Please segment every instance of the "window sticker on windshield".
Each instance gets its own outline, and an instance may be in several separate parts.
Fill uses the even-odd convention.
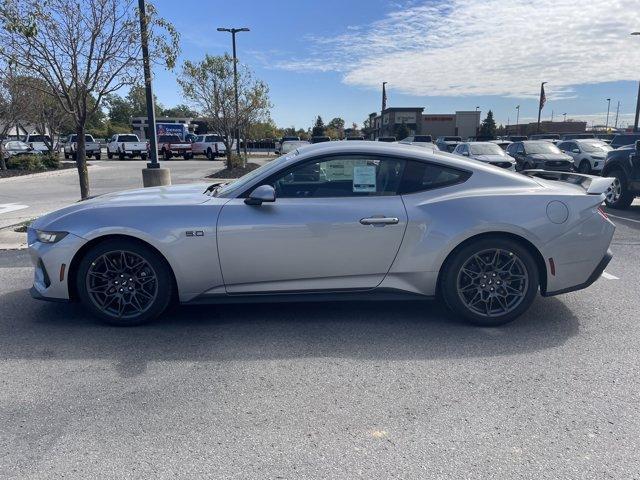
[[[353,171],[353,192],[376,192],[376,166],[366,166],[354,166]]]

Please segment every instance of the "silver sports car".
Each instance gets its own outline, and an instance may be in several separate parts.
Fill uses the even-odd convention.
[[[80,300],[92,313],[117,326],[138,324],[159,316],[171,302],[249,302],[351,299],[442,298],[453,312],[479,325],[497,325],[515,319],[528,308],[539,290],[544,297],[587,287],[598,278],[612,256],[608,251],[615,227],[600,208],[611,179],[577,174],[531,171],[524,175],[452,155],[403,145],[356,141],[324,143],[305,147],[273,161],[233,182],[213,186],[189,185],[141,189],[105,195],[61,209],[36,220],[29,230],[29,250],[35,266],[33,297],[59,301]]]

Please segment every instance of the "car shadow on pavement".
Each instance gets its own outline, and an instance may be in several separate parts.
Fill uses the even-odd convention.
[[[92,318],[77,304],[57,304],[32,300],[26,291],[14,291],[0,296],[3,314],[0,324],[0,351],[3,358],[94,359],[112,360],[119,374],[126,377],[143,374],[149,361],[205,361],[264,360],[315,357],[329,357],[371,360],[414,360],[516,355],[560,346],[579,331],[579,321],[561,300],[554,298],[538,298],[527,313],[509,325],[496,328],[482,328],[471,326],[455,318],[438,303],[424,301],[304,303],[186,306],[175,307],[154,323],[134,328],[122,328],[107,326]]]

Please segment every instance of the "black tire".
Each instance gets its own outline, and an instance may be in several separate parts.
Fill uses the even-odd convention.
[[[77,160],[77,153],[75,152],[74,151],[71,155],[71,157],[73,160]]]
[[[64,152],[64,157],[65,159],[69,159],[70,158],[69,154],[65,153]]]
[[[147,159],[147,154],[141,154],[141,159],[144,161],[148,160]]]
[[[150,248],[134,240],[118,239],[112,239],[98,244],[85,253],[79,264],[75,280],[76,284],[76,290],[82,303],[91,313],[107,323],[117,326],[134,326],[148,322],[156,318],[165,311],[173,297],[173,282],[169,266],[163,258]],[[117,301],[99,307],[100,296],[104,294],[89,293],[89,284],[96,275],[89,275],[90,269],[96,269],[105,254],[117,259],[117,252],[126,251],[132,259],[143,259],[147,265],[137,274],[129,272],[114,273],[116,283],[122,276],[123,282],[130,280],[125,276],[138,275],[131,285],[120,283],[118,288],[109,280],[111,288],[126,289],[120,298],[118,293],[109,295]],[[121,300],[126,298],[128,302],[132,302],[132,293],[125,291],[133,285],[134,290],[147,288],[139,293],[145,292],[149,297],[139,296],[143,299],[154,297],[143,304],[145,308],[138,313],[126,310],[135,308],[133,303],[126,303]],[[119,309],[124,305],[123,315],[119,316],[110,310]],[[146,287],[138,284],[139,279],[145,282]],[[155,275],[154,280],[148,280],[153,273]],[[107,279],[100,279],[99,282],[107,282]],[[117,261],[111,265],[118,267]],[[153,290],[153,295],[148,294]],[[147,276],[142,276],[147,272]]]
[[[100,160],[101,159],[101,155],[99,154],[95,154],[94,156],[96,160]]]
[[[113,159],[113,155],[108,149],[107,147],[107,158],[109,159]]]
[[[578,168],[578,172],[582,173],[583,174],[589,174],[591,171],[591,166],[589,161],[585,159],[583,159],[579,164]]]
[[[539,287],[539,274],[537,265],[531,253],[519,243],[509,238],[497,236],[490,236],[471,242],[453,251],[443,266],[440,282],[440,291],[445,302],[452,312],[463,317],[472,324],[488,327],[502,325],[514,320],[527,310],[535,298]],[[505,269],[512,259],[519,275],[526,276],[526,280],[510,280],[505,278],[499,269],[484,270],[472,281],[470,275],[462,271],[463,265],[469,270],[469,263],[475,256],[494,255],[487,253],[494,251],[502,252],[499,258]],[[502,297],[505,306],[510,308],[502,313],[489,311],[495,304],[502,309],[498,296]],[[473,301],[475,295],[481,295],[475,308],[467,305],[463,299],[466,295],[467,301]],[[511,294],[506,290],[507,285],[518,294]],[[460,282],[468,281],[466,286],[460,288]],[[500,288],[506,295],[498,295]],[[510,276],[514,275],[511,271],[506,275]],[[485,282],[478,285],[474,282]],[[487,290],[496,287],[491,292]],[[485,313],[478,313],[482,309]],[[494,300],[490,299],[493,294]],[[486,295],[487,301],[483,300]]]
[[[125,160],[125,153],[120,151],[121,150],[118,150],[118,154],[119,160]]]
[[[161,153],[165,161],[166,160],[170,160],[171,158],[171,152],[165,149],[162,149]]]
[[[629,191],[627,177],[625,173],[622,169],[617,168],[602,176],[609,177],[613,177],[616,179],[610,188],[605,194],[605,204],[609,207],[615,209],[625,209],[629,207],[635,198],[635,195]],[[616,195],[614,191],[616,188],[616,182],[619,183],[620,190],[619,195]]]
[[[211,149],[209,148],[208,147],[206,154],[206,158],[209,160],[213,160],[215,157]]]

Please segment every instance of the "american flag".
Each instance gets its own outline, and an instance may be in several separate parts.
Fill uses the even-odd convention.
[[[539,105],[539,109],[542,110],[546,102],[546,97],[544,88],[544,84],[547,82],[543,82],[541,85],[540,101]]]

